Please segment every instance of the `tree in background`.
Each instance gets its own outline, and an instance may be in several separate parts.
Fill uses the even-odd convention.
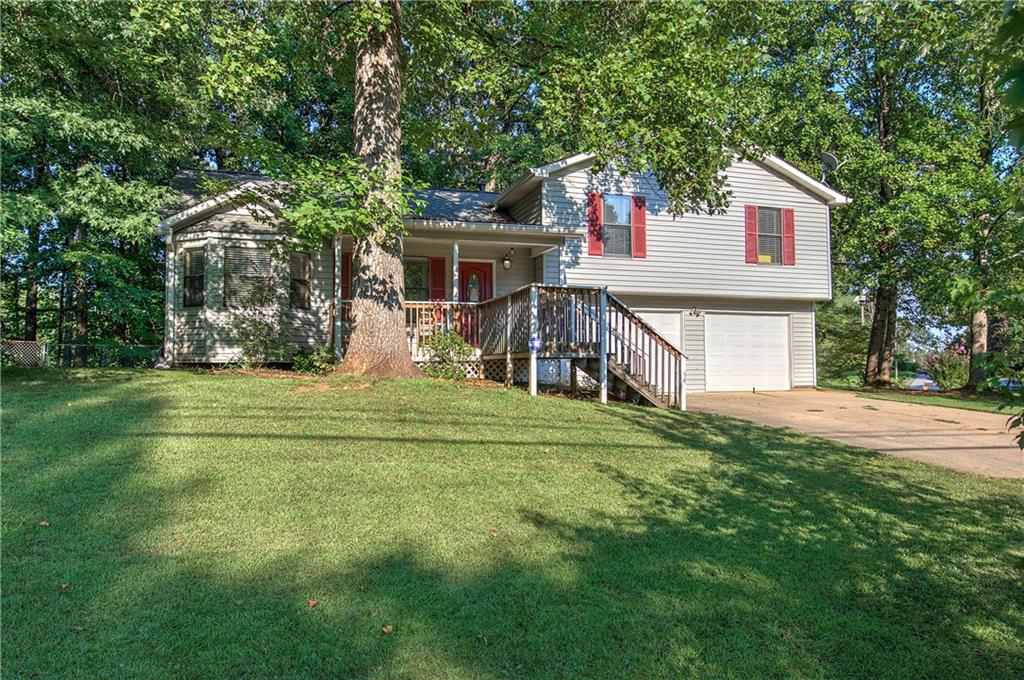
[[[239,109],[239,102],[260,101],[249,94],[261,79],[274,73],[274,65],[255,58],[265,47],[258,8],[224,2],[3,3],[4,40],[0,48],[3,65],[1,113],[4,123],[0,136],[4,262],[3,332],[66,342],[153,342],[162,336],[162,248],[153,235],[159,208],[172,197],[166,186],[178,165],[195,157],[197,147],[222,137],[232,122],[222,111]]]

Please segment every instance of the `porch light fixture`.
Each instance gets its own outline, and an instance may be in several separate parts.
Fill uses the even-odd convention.
[[[515,248],[510,248],[508,252],[504,255],[501,261],[503,269],[507,271],[511,269],[512,263],[513,258],[515,254]]]

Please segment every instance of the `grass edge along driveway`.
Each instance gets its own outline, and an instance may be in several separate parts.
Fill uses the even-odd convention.
[[[5,677],[165,676],[550,678],[811,677],[1019,677],[1024,674],[1024,491],[1019,483],[982,479],[727,418],[549,397],[531,399],[521,391],[428,381],[299,380],[155,371],[10,371],[3,374],[3,660]]]

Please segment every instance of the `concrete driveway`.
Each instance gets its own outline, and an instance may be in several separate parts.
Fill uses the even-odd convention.
[[[827,390],[796,390],[791,392],[737,393],[709,393],[688,395],[688,406],[693,410],[731,416],[774,427],[783,427],[888,454],[992,477],[1024,478],[1024,454],[1016,445],[1006,427],[1007,415],[859,397],[852,393]]]

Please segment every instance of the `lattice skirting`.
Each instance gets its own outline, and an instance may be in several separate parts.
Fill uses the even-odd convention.
[[[484,371],[479,360],[466,362],[461,365],[465,372],[468,379],[479,379],[484,378]],[[420,360],[414,362],[422,369],[431,362],[429,361]]]

